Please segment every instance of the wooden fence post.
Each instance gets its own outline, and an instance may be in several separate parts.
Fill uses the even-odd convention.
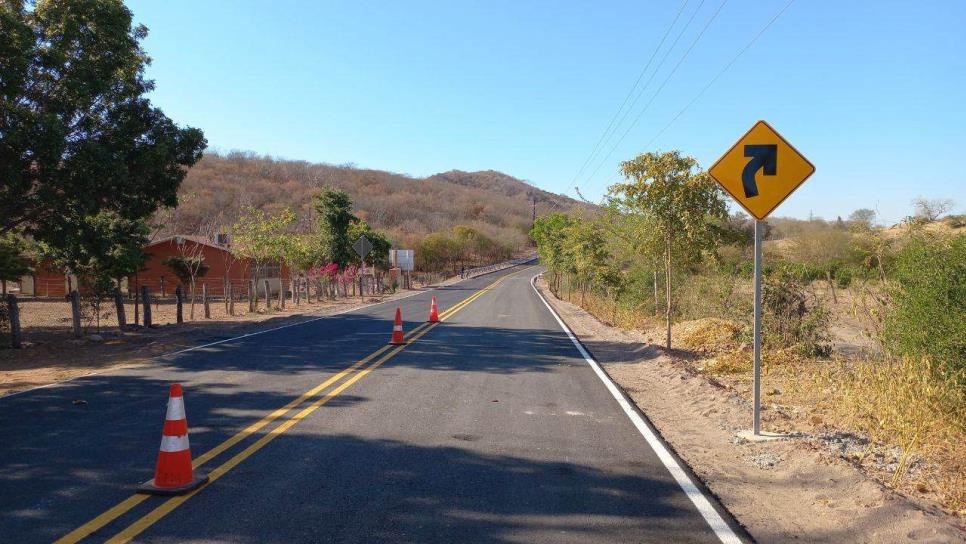
[[[235,315],[234,304],[234,298],[233,287],[231,283],[228,283],[227,289],[228,305],[228,313],[231,317]]]
[[[9,312],[9,317],[11,336],[11,347],[15,349],[20,349],[22,346],[22,334],[20,322],[19,309],[16,295],[12,294],[7,294],[7,301]]]
[[[124,331],[126,328],[126,316],[125,311],[124,298],[119,288],[114,291],[114,299],[119,330]]]
[[[182,286],[178,285],[175,292],[176,302],[176,324],[183,324],[183,300],[184,296]]]
[[[270,288],[270,284],[268,279],[263,280],[263,281],[266,305],[266,311],[271,312],[271,305]]]
[[[142,286],[142,297],[143,319],[143,323],[145,328],[150,328],[152,325],[152,319],[150,303],[150,294],[149,290],[147,286]]]
[[[256,285],[254,280],[249,280],[248,292],[249,306],[249,313],[254,313],[257,309],[257,300],[258,302]]]
[[[204,315],[205,319],[210,319],[211,315],[210,302],[207,284],[206,282],[202,284],[202,295],[203,299]]]
[[[79,294],[76,290],[72,290],[69,295],[70,299],[72,318],[72,325],[74,337],[78,338],[82,337],[80,299]]]

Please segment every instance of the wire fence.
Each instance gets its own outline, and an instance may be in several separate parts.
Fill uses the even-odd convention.
[[[463,272],[463,278],[470,278],[515,266],[532,262],[537,259],[537,255],[534,254],[529,256],[499,263],[495,263],[490,265],[469,269]]]
[[[401,282],[392,280],[386,275],[366,275],[347,281],[340,281],[322,277],[299,277],[281,280],[277,278],[255,282],[242,280],[197,282],[193,291],[190,287],[169,284],[131,285],[129,292],[97,297],[83,291],[66,293],[65,285],[36,286],[35,295],[21,295],[17,291],[0,298],[0,347],[19,347],[25,343],[55,342],[92,335],[112,334],[118,331],[170,325],[186,322],[244,320],[246,315],[289,310],[311,310],[333,301],[377,296],[395,291]],[[466,270],[462,277],[473,277],[533,261],[535,256],[521,258]],[[413,272],[410,276],[410,287],[417,288],[442,283],[449,275],[437,272]]]

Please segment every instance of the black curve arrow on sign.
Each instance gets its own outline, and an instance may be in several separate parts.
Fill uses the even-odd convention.
[[[745,196],[750,198],[758,195],[758,188],[755,180],[755,176],[759,169],[763,169],[763,174],[767,176],[773,176],[777,174],[777,144],[749,144],[744,146],[744,156],[752,158],[745,166],[742,173],[742,180]]]

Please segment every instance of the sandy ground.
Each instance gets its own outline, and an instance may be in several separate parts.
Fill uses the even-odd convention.
[[[830,454],[827,446],[807,435],[770,442],[749,442],[739,437],[736,432],[751,427],[751,404],[729,387],[694,372],[684,359],[668,355],[647,341],[645,332],[625,331],[606,326],[574,304],[556,299],[540,279],[539,287],[561,316],[612,377],[638,405],[673,448],[759,542],[916,542],[935,543],[966,542],[966,530],[961,520],[924,501],[915,501],[883,486],[841,458]],[[781,411],[764,411],[764,428],[780,425]]]

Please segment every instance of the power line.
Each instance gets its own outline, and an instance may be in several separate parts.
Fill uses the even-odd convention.
[[[611,132],[612,127],[615,131],[620,124],[619,122],[616,127],[614,123],[622,112],[650,67],[687,5],[690,0],[685,0],[683,3],[658,44],[652,53],[645,66],[639,74],[635,82],[629,90],[622,103],[614,114],[592,150],[570,183],[568,187],[572,186],[593,160],[605,139]]]
[[[667,53],[633,101],[625,113],[625,107],[659,52],[685,9],[690,0],[685,0],[682,4],[674,18],[668,26],[664,34],[622,102],[591,151],[568,185],[563,194],[565,195],[572,188],[576,188],[575,183],[596,157],[603,143],[605,145],[626,117],[628,112],[633,108],[640,96],[650,83],[656,73],[660,68],[667,57]],[[668,50],[668,54],[672,50],[683,33],[688,27],[706,0],[701,0],[698,8],[685,25]],[[554,201],[551,211],[559,205]],[[621,119],[614,125],[620,115]]]
[[[605,146],[609,144],[618,129],[624,122],[633,110],[637,103],[650,86],[651,83],[664,65],[671,53],[675,48],[700,11],[706,0],[701,0],[697,8],[691,15],[688,20],[677,35],[644,85],[636,95],[631,104],[618,121],[614,128],[614,131],[609,135],[604,143]]]
[[[734,65],[737,60],[761,37],[794,2],[796,0],[789,0],[785,5],[730,61],[708,82],[700,92],[677,113],[644,147],[648,148],[675,122],[714,85],[718,79]]]
[[[601,162],[597,166],[587,179],[588,182],[592,179],[615,151],[657,98],[666,85],[683,63],[701,38],[726,5],[729,0],[723,0],[721,4],[695,38],[674,67],[664,80],[653,96],[621,136]]]

